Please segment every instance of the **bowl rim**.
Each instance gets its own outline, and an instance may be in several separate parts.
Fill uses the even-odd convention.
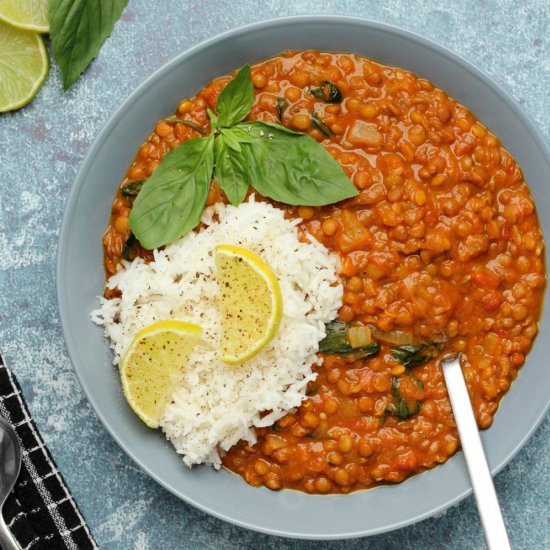
[[[71,363],[87,399],[106,430],[126,455],[150,477],[171,493],[200,510],[234,525],[266,534],[297,539],[322,540],[335,540],[370,536],[402,528],[434,516],[457,504],[472,493],[471,485],[453,498],[432,510],[380,528],[335,535],[317,535],[309,533],[294,533],[258,526],[221,513],[191,498],[172,487],[134,455],[132,450],[122,441],[111,426],[108,418],[98,406],[91,390],[79,371],[74,367],[76,354],[68,336],[68,313],[69,305],[64,296],[63,289],[64,278],[63,265],[67,247],[68,231],[72,213],[82,187],[81,182],[100,146],[110,134],[130,104],[149,89],[155,82],[168,73],[186,58],[207,47],[244,34],[287,23],[309,23],[313,21],[360,25],[366,28],[391,33],[418,43],[441,54],[447,61],[464,67],[503,100],[506,105],[522,120],[543,156],[550,160],[550,149],[544,136],[532,119],[510,95],[484,72],[464,57],[445,46],[414,31],[407,30],[395,25],[372,19],[357,16],[322,14],[311,14],[270,18],[238,26],[206,39],[179,53],[143,80],[119,105],[103,125],[84,157],[74,178],[65,207],[60,227],[56,261],[56,285],[58,310],[64,339]],[[490,470],[493,477],[500,472],[517,454],[540,425],[550,408],[550,399],[530,427],[519,440],[515,447]],[[346,495],[324,495],[323,498],[345,498]],[[460,451],[448,460],[455,460]],[[368,491],[374,491],[379,487],[372,487]]]

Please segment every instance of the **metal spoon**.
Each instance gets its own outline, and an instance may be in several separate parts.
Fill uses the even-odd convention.
[[[481,442],[468,391],[460,365],[460,354],[446,356],[442,360],[444,376],[451,404],[475,497],[489,550],[510,550],[510,545],[491,475]]]
[[[19,441],[15,432],[11,425],[0,416],[0,545],[3,550],[20,550],[20,547],[16,541],[5,523],[2,513],[2,509],[6,499],[12,490],[19,475],[21,464],[21,451]]]

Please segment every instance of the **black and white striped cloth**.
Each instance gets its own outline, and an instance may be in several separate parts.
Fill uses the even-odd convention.
[[[98,548],[66,484],[29,413],[16,378],[6,366],[0,351],[0,413],[15,429],[22,446],[22,459],[21,472],[14,489],[7,499],[3,509],[4,520],[19,543],[23,550],[85,550]]]

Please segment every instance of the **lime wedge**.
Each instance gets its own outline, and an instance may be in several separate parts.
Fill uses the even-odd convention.
[[[19,109],[31,101],[38,92],[47,75],[49,67],[47,52],[42,39],[37,33],[25,31],[12,27],[0,21],[0,112],[4,112]]]
[[[41,33],[45,33],[49,32],[48,10],[48,0],[0,0],[0,20],[20,29],[29,30]]]
[[[220,289],[220,302],[222,325],[221,360],[229,364],[239,365],[253,357],[273,339],[280,325],[283,307],[280,287],[275,275],[269,266],[254,252],[238,246],[225,244],[216,246],[215,255],[218,285]]]

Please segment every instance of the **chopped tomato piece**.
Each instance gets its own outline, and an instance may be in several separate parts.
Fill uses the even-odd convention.
[[[499,276],[485,269],[481,269],[483,270],[473,271],[471,275],[472,285],[482,288],[488,288],[495,289],[499,287],[501,280]]]

